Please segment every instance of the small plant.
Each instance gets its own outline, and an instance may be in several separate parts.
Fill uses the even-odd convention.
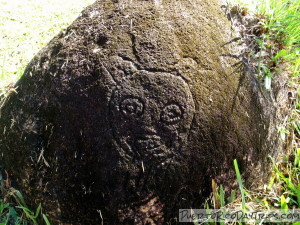
[[[291,175],[286,176],[281,173],[276,165],[275,166],[274,170],[275,170],[278,181],[283,181],[282,183],[282,187],[285,192],[284,193],[289,196],[286,199],[282,194],[281,197],[280,204],[282,209],[284,206],[284,209],[288,208],[288,203],[291,207],[293,206],[300,207],[300,184],[298,178],[296,181],[292,179],[292,175],[293,177],[294,173],[289,174]]]
[[[247,193],[243,186],[242,180],[238,165],[236,158],[234,161],[234,166],[235,170],[238,183],[239,188],[241,193],[242,203],[242,208],[244,212],[246,210],[246,206],[245,195],[247,195]]]
[[[11,187],[10,186],[10,182],[8,178],[4,180],[0,175],[0,187],[1,191],[0,208],[0,225],[27,225],[31,224],[35,225],[39,225],[38,219],[43,221],[47,225],[51,225],[46,215],[42,213],[42,208],[40,204],[35,211],[32,211],[27,205],[22,194],[17,190]]]
[[[300,16],[300,0],[262,0],[258,6],[258,12],[261,18],[260,23],[262,27],[262,32],[261,36],[256,38],[257,41],[260,48],[258,68],[258,75],[263,73],[265,81],[266,90],[271,88],[271,78],[273,73],[282,72],[279,65],[284,63],[293,76],[299,76],[300,58],[299,54],[300,50],[300,24],[299,20]]]

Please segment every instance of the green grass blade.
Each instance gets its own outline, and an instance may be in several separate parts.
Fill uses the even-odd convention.
[[[47,225],[51,225],[51,224],[46,215],[44,214],[42,214],[44,220],[46,224]]]
[[[219,193],[220,191],[219,195],[220,201],[220,206],[223,207],[225,206],[225,192],[222,185],[220,185],[220,190]]]
[[[236,158],[234,161],[234,166],[237,179],[238,183],[242,198],[242,208],[244,212],[246,209],[245,194],[244,188],[243,185],[241,176],[238,165]]]
[[[300,184],[298,184],[296,192],[297,202],[299,208],[300,206]]]
[[[227,203],[231,203],[235,200],[236,192],[234,189],[231,193],[231,194],[229,198],[229,202]]]
[[[35,216],[33,217],[37,218],[40,213],[41,209],[41,203],[40,203],[35,213]]]

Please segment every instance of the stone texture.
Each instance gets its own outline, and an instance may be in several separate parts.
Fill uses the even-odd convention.
[[[16,85],[18,93],[13,93],[3,100],[0,122],[0,163],[12,178],[13,184],[22,191],[32,207],[42,202],[44,210],[55,224],[97,224],[101,222],[100,211],[105,224],[164,224],[177,215],[179,208],[200,207],[210,192],[211,178],[229,188],[233,186],[235,179],[232,163],[236,157],[244,176],[246,184],[250,185],[265,177],[267,169],[267,154],[275,154],[277,143],[275,127],[276,108],[272,102],[259,93],[257,83],[252,75],[248,74],[239,57],[240,51],[230,24],[216,0],[145,0],[102,0],[88,7],[74,23],[56,37],[33,59]]]

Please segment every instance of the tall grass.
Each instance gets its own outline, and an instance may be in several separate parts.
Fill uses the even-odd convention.
[[[276,43],[275,51],[271,60],[277,65],[281,63],[286,65],[289,75],[289,85],[293,86],[295,96],[290,100],[294,103],[290,110],[289,120],[285,127],[280,131],[284,133],[283,137],[289,136],[292,149],[287,149],[286,155],[279,164],[274,162],[274,168],[273,187],[278,191],[278,201],[277,205],[284,209],[296,207],[300,208],[300,184],[299,176],[300,151],[299,147],[300,129],[300,125],[299,120],[300,116],[299,111],[300,107],[299,102],[299,84],[300,62],[300,0],[264,0],[259,5],[259,13],[265,16],[262,21],[264,32],[263,36],[265,45],[272,43]],[[271,45],[266,47],[270,48],[275,47]]]
[[[242,182],[242,175],[239,170],[237,161],[234,159],[234,167],[236,174],[237,181],[240,192],[240,197],[230,201],[230,204],[223,207],[240,209],[244,210],[253,208],[256,209],[289,209],[300,208],[300,141],[300,102],[299,97],[300,93],[299,84],[300,62],[300,0],[261,0],[256,2],[254,7],[252,3],[252,14],[260,20],[259,25],[262,29],[258,36],[253,37],[256,42],[259,49],[252,57],[257,57],[257,76],[262,75],[265,79],[267,88],[271,89],[271,78],[276,76],[281,73],[287,74],[286,86],[289,86],[291,96],[290,100],[289,117],[283,126],[279,129],[280,135],[285,142],[286,147],[286,151],[282,158],[277,161],[273,160],[273,172],[270,178],[269,184],[252,191],[246,191]],[[214,206],[224,205],[225,197],[222,186],[218,187],[213,183],[212,201]],[[245,7],[245,1],[237,0],[232,0],[233,3],[238,3],[241,7]],[[252,1],[247,1],[246,8],[249,3]]]
[[[243,186],[242,179],[238,165],[236,158],[234,161],[234,167],[237,179],[238,184],[241,194],[242,206],[242,210],[245,211],[246,211],[246,205],[245,196],[246,192]]]
[[[264,29],[262,37],[262,41],[266,48],[273,49],[274,54],[271,59],[275,64],[282,60],[289,63],[291,72],[293,76],[299,76],[300,68],[300,0],[262,0],[258,5],[258,13],[264,16],[261,21]]]
[[[24,198],[22,194],[17,190],[11,187],[10,186],[10,182],[7,177],[7,179],[3,180],[1,175],[0,178],[0,192],[1,196],[0,203],[0,225],[27,225],[31,224],[36,225],[41,224],[37,222],[42,220],[44,225],[51,225],[46,215],[42,211],[42,207],[40,203],[36,210],[31,210],[26,203]]]
[[[265,27],[269,29],[269,32],[274,32],[274,34],[283,39],[284,43],[287,47],[299,47],[300,41],[300,29],[299,25],[300,11],[300,0],[263,0],[259,6],[260,12],[268,18],[265,21]]]

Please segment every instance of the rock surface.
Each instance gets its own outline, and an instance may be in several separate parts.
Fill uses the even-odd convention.
[[[248,184],[260,181],[268,169],[260,166],[266,165],[267,155],[275,153],[277,142],[275,127],[276,107],[259,93],[255,79],[246,72],[239,57],[239,47],[229,21],[221,10],[219,2],[215,0],[118,0],[102,0],[88,7],[74,23],[56,37],[33,59],[16,85],[17,91],[3,100],[0,122],[0,163],[12,178],[15,186],[21,190],[33,206],[41,202],[46,213],[55,224],[99,224],[103,219],[105,224],[163,224],[177,216],[179,208],[199,207],[210,192],[211,178],[230,188],[236,179],[231,163],[236,158]]]

